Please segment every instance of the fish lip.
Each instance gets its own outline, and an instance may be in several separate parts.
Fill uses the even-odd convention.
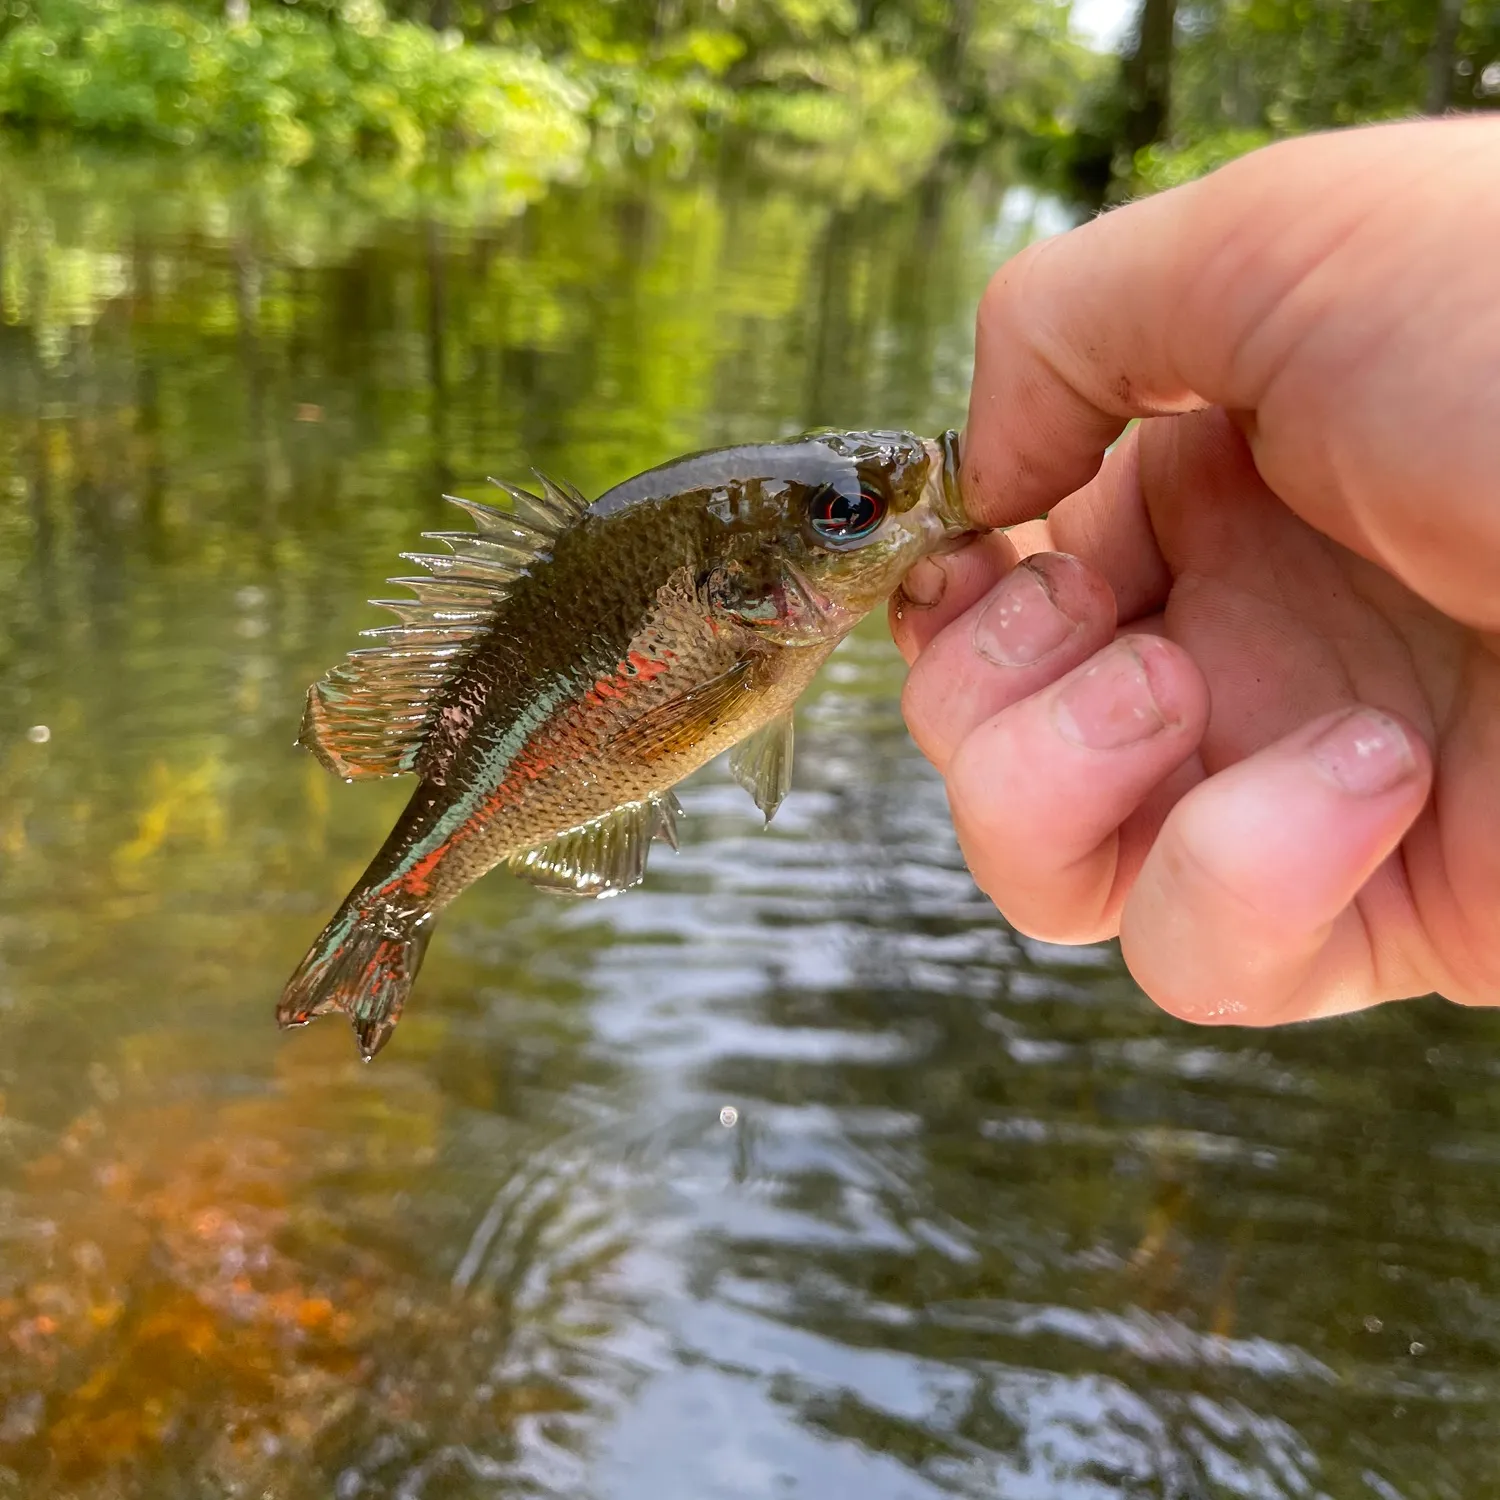
[[[978,529],[946,532],[929,550],[927,556],[943,556],[959,551],[968,545],[979,533]]]
[[[928,554],[940,554],[953,551],[964,544],[981,529],[975,526],[964,513],[959,482],[959,435],[951,429],[935,440],[923,440],[930,461],[920,514]]]
[[[965,513],[959,477],[960,461],[960,435],[955,429],[949,429],[938,438],[925,440],[923,445],[931,459],[926,489],[929,502],[929,513],[939,522],[946,537],[964,537],[979,530]]]

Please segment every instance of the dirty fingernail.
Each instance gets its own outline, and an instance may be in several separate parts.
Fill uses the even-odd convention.
[[[1032,665],[1062,645],[1080,626],[1058,607],[1041,572],[1024,562],[1012,569],[997,585],[975,619],[971,636],[977,653],[1000,666],[1015,667]]]
[[[1061,688],[1054,702],[1055,721],[1060,732],[1071,741],[1086,748],[1100,750],[1118,749],[1144,740],[1164,729],[1168,720],[1156,698],[1142,656],[1132,641],[1122,640],[1105,649]],[[1148,642],[1141,642],[1141,649],[1150,649]]]
[[[1340,719],[1315,740],[1310,750],[1316,766],[1343,790],[1355,796],[1372,796],[1388,791],[1415,774],[1418,766],[1406,733],[1399,723],[1374,709],[1359,709]]]
[[[931,608],[940,602],[947,587],[948,576],[945,568],[933,558],[922,558],[910,569],[902,582],[901,591],[909,603],[920,608]]]

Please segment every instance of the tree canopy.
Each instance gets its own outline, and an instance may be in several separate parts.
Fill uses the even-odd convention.
[[[482,155],[549,174],[574,170],[587,153],[689,151],[734,129],[830,158],[825,184],[903,186],[942,153],[1006,142],[1085,197],[1166,185],[1280,134],[1416,113],[1500,107],[1500,9],[1481,0],[1142,0],[1119,59],[1089,48],[1074,27],[1070,0],[254,0],[13,0],[0,19],[0,121],[16,128],[118,138],[321,168],[376,158],[410,165],[456,154]]]

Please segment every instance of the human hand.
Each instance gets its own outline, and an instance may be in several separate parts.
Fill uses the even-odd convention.
[[[978,883],[1022,932],[1068,944],[1119,936],[1130,971],[1156,1003],[1189,1020],[1260,1024],[1324,1015],[1435,990],[1461,1003],[1500,1003],[1500,198],[1500,119],[1385,127],[1288,142],[1027,250],[999,271],[982,303],[962,481],[969,511],[989,527],[1047,516],[920,564],[892,605],[892,631],[912,667],[903,704],[914,738],[944,776],[962,848]],[[1130,417],[1143,420],[1099,463]]]

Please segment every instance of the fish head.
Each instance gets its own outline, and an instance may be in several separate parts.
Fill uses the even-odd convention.
[[[963,513],[957,478],[957,435],[951,432],[934,441],[904,432],[871,431],[811,434],[794,442],[740,450],[740,473],[711,496],[708,508],[722,523],[708,550],[714,562],[707,588],[713,608],[786,645],[836,639],[892,594],[910,567],[923,556],[952,546],[972,530]]]

